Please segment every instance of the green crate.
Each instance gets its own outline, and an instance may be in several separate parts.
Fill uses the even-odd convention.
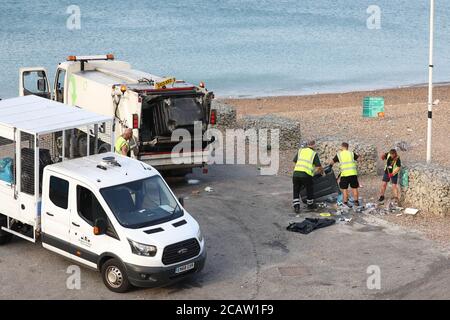
[[[365,97],[363,100],[363,117],[377,117],[379,112],[384,112],[384,98],[382,97]]]

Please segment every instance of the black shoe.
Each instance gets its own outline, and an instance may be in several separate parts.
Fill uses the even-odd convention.
[[[380,196],[380,199],[379,197],[378,202],[382,203],[383,201],[384,203],[385,197],[384,196]]]
[[[318,208],[317,204],[313,203],[315,204],[311,204],[306,207],[309,209],[317,209]]]
[[[294,211],[296,214],[300,213],[300,205],[295,205],[294,207]]]

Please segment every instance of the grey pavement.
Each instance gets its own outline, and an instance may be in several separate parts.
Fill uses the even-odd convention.
[[[70,290],[66,288],[67,267],[73,263],[32,243],[17,239],[8,245],[0,248],[0,299],[253,299],[450,299],[450,267],[448,252],[417,232],[409,231],[370,216],[358,215],[349,223],[339,223],[306,235],[285,231],[290,221],[300,221],[311,213],[304,213],[298,218],[291,212],[291,180],[287,177],[258,176],[258,169],[251,166],[211,166],[209,174],[196,173],[192,177],[201,181],[198,185],[190,185],[182,181],[173,180],[169,182],[178,196],[186,196],[185,207],[199,222],[207,242],[208,258],[203,272],[188,280],[168,287],[155,289],[137,289],[125,294],[115,294],[105,288],[98,272],[82,268],[80,290]],[[379,266],[381,289],[367,289],[368,266]],[[214,191],[209,193],[203,190],[209,185]]]

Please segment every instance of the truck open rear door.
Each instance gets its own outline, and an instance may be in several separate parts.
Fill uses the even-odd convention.
[[[34,67],[30,68],[23,68],[19,69],[19,96],[36,95],[44,98],[51,99],[51,93],[46,69],[42,67]]]

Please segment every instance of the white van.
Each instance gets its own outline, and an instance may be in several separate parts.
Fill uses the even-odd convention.
[[[124,292],[132,285],[140,287],[160,286],[201,270],[205,262],[206,254],[203,238],[198,224],[182,206],[159,173],[151,167],[136,160],[108,153],[63,162],[49,166],[44,169],[42,204],[42,242],[44,247],[101,271],[104,283],[111,291]]]
[[[75,152],[65,153],[65,144],[70,144],[69,149],[74,149],[72,136],[82,131],[97,144],[100,128],[113,119],[73,107],[62,107],[60,103],[34,96],[0,100],[0,244],[7,244],[13,235],[35,243],[40,239],[43,247],[101,272],[105,285],[114,292],[126,292],[131,286],[148,287],[160,286],[177,281],[202,270],[206,257],[205,243],[198,224],[184,208],[182,199],[177,199],[157,170],[143,162],[112,153],[90,154],[90,143],[85,144],[84,156],[74,159]]]

